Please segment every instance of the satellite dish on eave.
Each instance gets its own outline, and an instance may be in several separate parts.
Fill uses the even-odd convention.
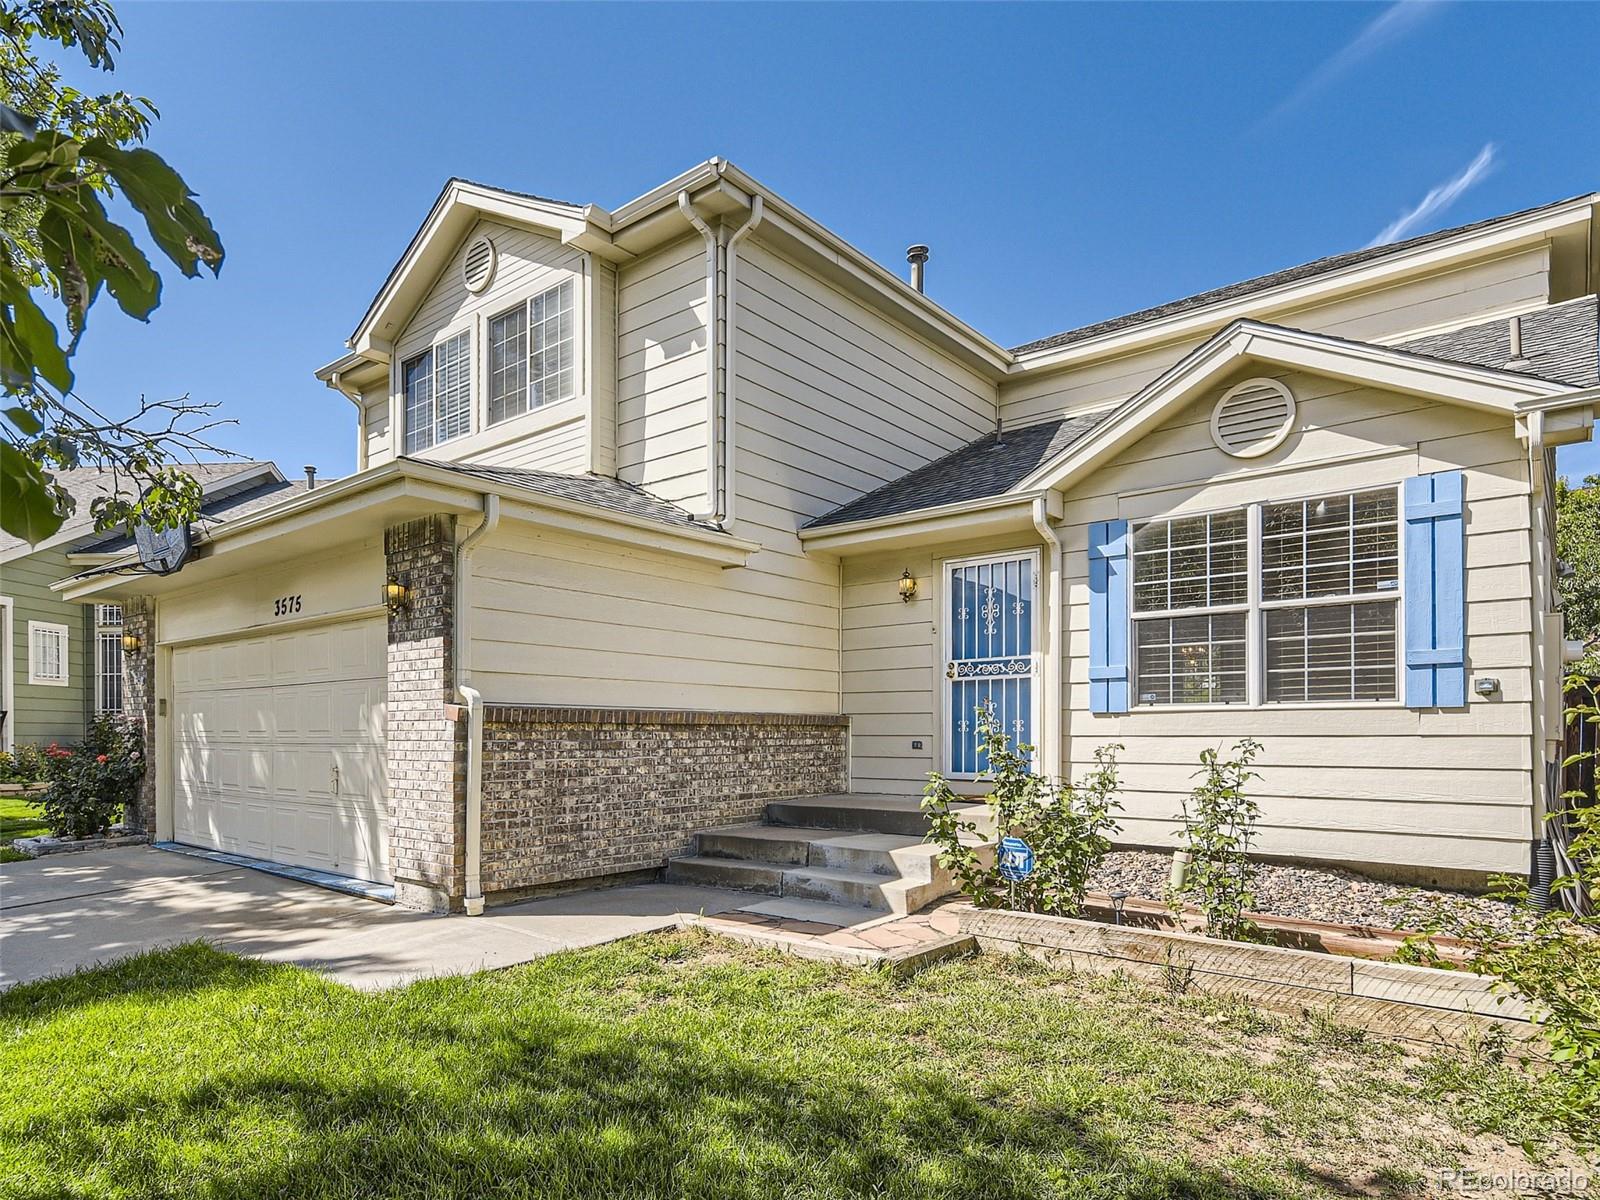
[[[158,531],[146,523],[139,523],[134,530],[134,539],[141,565],[147,570],[158,575],[168,575],[180,569],[190,556],[192,548],[191,529],[187,523]]]

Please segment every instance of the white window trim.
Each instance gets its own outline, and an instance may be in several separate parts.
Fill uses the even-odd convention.
[[[28,684],[36,686],[68,687],[71,681],[70,642],[70,625],[52,622],[29,621],[27,625],[28,641]],[[37,674],[38,656],[36,652],[35,634],[47,632],[59,633],[61,641],[61,661],[62,673],[60,678],[41,677]]]
[[[481,325],[481,352],[478,356],[483,385],[480,409],[482,431],[497,429],[584,396],[584,373],[582,361],[583,326],[580,302],[584,294],[581,277],[575,274],[528,290],[518,299],[508,301],[483,314]],[[533,383],[531,369],[533,324],[531,310],[532,303],[564,286],[571,287],[572,360],[571,373],[573,381],[572,394],[535,405],[530,403],[522,411],[495,421],[489,419],[491,401],[490,328],[495,321],[519,309],[523,312],[526,349],[524,360],[524,391],[530,393]]]
[[[1324,487],[1284,497],[1246,502],[1248,537],[1247,699],[1244,703],[1139,704],[1133,630],[1132,539],[1137,526],[1154,521],[1184,519],[1238,510],[1238,503],[1191,511],[1152,514],[1129,520],[1129,583],[1127,591],[1127,625],[1129,713],[1226,712],[1274,710],[1402,710],[1407,707],[1404,701],[1406,524],[1403,511],[1403,484],[1398,482],[1340,489]],[[1397,588],[1381,592],[1285,601],[1262,601],[1261,592],[1262,508],[1267,504],[1287,504],[1326,496],[1393,489],[1396,494],[1397,552]],[[1264,612],[1276,608],[1305,608],[1325,604],[1345,604],[1392,600],[1396,606],[1395,698],[1389,700],[1267,701],[1264,695],[1266,656]],[[1232,605],[1213,608],[1137,614],[1142,618],[1235,611],[1244,606]]]
[[[1044,585],[1040,579],[1041,551],[1034,547],[941,559],[936,564],[939,574],[934,600],[941,633],[941,658],[935,668],[942,739],[937,758],[941,773],[948,779],[959,782],[974,782],[988,777],[977,773],[961,773],[950,771],[953,730],[951,694],[946,675],[946,665],[953,660],[953,624],[949,618],[949,580],[952,571],[962,566],[1026,557],[1031,560],[1034,598],[1032,606],[1033,618],[1031,636],[1031,722],[1034,735],[1036,756],[1044,748],[1038,744],[1043,721],[1044,689],[1043,657],[1041,648],[1046,618],[1040,599]]]
[[[0,734],[0,748],[7,752],[13,751],[15,746],[14,729],[16,715],[14,701],[14,657],[15,651],[13,618],[14,600],[8,596],[0,596],[0,675],[0,707],[6,714]]]
[[[453,445],[473,436],[482,429],[480,409],[482,390],[478,360],[478,348],[483,341],[479,320],[472,318],[457,322],[437,333],[429,343],[395,355],[391,368],[391,393],[395,399],[395,415],[397,422],[392,417],[391,428],[399,430],[393,438],[397,456],[425,455],[442,446]],[[466,430],[447,439],[432,441],[429,446],[413,450],[408,448],[409,419],[404,384],[405,364],[426,354],[434,355],[433,373],[437,371],[437,352],[441,346],[463,334],[467,335],[468,425]],[[435,427],[438,419],[437,381],[435,376],[432,400]]]

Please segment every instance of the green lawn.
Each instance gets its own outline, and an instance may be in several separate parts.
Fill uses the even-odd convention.
[[[1556,1161],[1574,1161],[1525,1114],[1525,1083],[1507,1068],[1459,1057],[1447,1068],[1317,1022],[1280,1026],[1241,1008],[1167,996],[1126,982],[1049,972],[1024,960],[987,957],[940,964],[907,981],[847,967],[793,961],[688,932],[643,938],[470,978],[427,981],[392,993],[360,994],[298,969],[261,964],[193,945],[0,995],[0,1195],[24,1197],[607,1197],[1095,1197],[1259,1197],[1411,1194],[1452,1164],[1517,1167],[1526,1161],[1505,1139],[1539,1141]],[[1466,1081],[1492,1089],[1472,1110],[1514,1124],[1483,1134],[1451,1090]]]
[[[44,824],[39,806],[18,796],[0,796],[0,862],[26,861],[28,857],[11,849],[10,843],[16,838],[38,836],[49,832]]]

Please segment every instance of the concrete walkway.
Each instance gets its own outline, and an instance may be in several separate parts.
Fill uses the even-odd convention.
[[[417,914],[244,868],[144,847],[69,854],[0,866],[0,988],[182,942],[203,939],[226,950],[321,970],[351,986],[373,989],[396,986],[421,978],[509,966],[569,948],[595,945],[679,924],[680,916],[731,911],[752,901],[748,894],[705,888],[654,884],[586,891],[497,908],[478,918]]]

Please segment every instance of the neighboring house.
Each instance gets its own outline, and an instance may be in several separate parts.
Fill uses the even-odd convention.
[[[125,547],[126,540],[95,532],[91,504],[101,496],[134,494],[128,477],[100,468],[82,468],[56,473],[56,479],[77,501],[73,513],[54,536],[36,546],[0,533],[0,706],[4,750],[22,744],[67,743],[82,738],[88,720],[98,712],[122,710],[121,608],[115,603],[87,604],[63,600],[51,587],[93,560],[79,556],[96,550],[115,551]],[[293,488],[271,463],[236,461],[189,465],[186,469],[204,485],[205,520],[254,498],[283,495]]]
[[[1126,843],[1169,848],[1201,749],[1260,739],[1261,851],[1430,880],[1526,870],[1553,795],[1563,645],[1552,582],[1551,498],[1554,447],[1589,437],[1597,401],[1597,195],[1305,265],[1006,350],[731,165],[714,159],[610,212],[452,180],[322,379],[350,401],[361,440],[356,474],[212,530],[184,570],[164,578],[108,575],[63,586],[73,602],[120,601],[140,649],[126,664],[129,701],[153,722],[156,763],[142,811],[156,836],[393,884],[401,903],[457,908],[580,879],[653,871],[689,847],[693,830],[756,820],[768,799],[848,791],[914,799],[933,769],[978,788],[973,720],[985,703],[1051,774],[1078,773],[1103,743],[1122,743]],[[791,845],[775,837],[762,870],[795,884]],[[848,883],[849,867],[810,862],[811,878]]]

